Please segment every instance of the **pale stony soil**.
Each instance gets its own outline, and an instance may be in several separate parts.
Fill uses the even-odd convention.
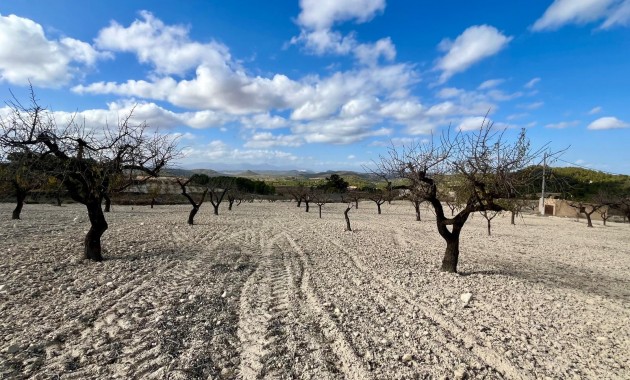
[[[438,269],[445,244],[437,234],[431,211],[423,210],[423,222],[416,222],[408,201],[383,206],[383,214],[378,216],[373,202],[364,202],[350,214],[355,232],[344,232],[343,205],[325,205],[323,219],[318,218],[316,205],[308,214],[293,203],[247,203],[214,217],[208,204],[203,206],[193,227],[186,225],[188,206],[135,207],[117,206],[107,215],[110,228],[103,237],[106,261],[99,263],[77,261],[87,224],[85,210],[79,205],[26,205],[21,221],[10,221],[11,204],[0,204],[0,378],[69,379],[218,379],[413,379],[417,378],[596,379],[630,379],[630,224],[613,224],[587,229],[584,221],[525,215],[512,227],[507,216],[494,219],[492,237],[486,235],[485,220],[478,214],[463,228],[459,274],[442,274]],[[472,298],[466,306],[460,296],[471,292]]]

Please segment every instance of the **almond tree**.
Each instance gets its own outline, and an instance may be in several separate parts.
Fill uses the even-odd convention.
[[[17,150],[53,161],[54,165],[46,168],[46,173],[62,182],[71,199],[86,206],[91,227],[85,236],[83,257],[95,261],[103,261],[101,243],[101,238],[108,227],[101,205],[113,176],[123,175],[130,184],[136,180],[136,175],[156,176],[163,167],[178,154],[175,139],[158,133],[149,133],[149,128],[145,122],[133,123],[132,112],[113,126],[108,125],[103,128],[93,127],[78,123],[73,119],[62,126],[58,126],[52,113],[39,105],[31,88],[30,105],[24,106],[16,99],[7,103],[10,111],[8,116],[0,120],[0,144],[7,150]]]
[[[542,154],[542,149],[533,151],[523,129],[516,140],[510,144],[503,132],[494,130],[491,123],[484,121],[479,130],[471,132],[458,132],[453,135],[448,129],[438,141],[433,140],[425,144],[417,143],[399,148],[394,147],[390,148],[387,156],[382,156],[376,170],[381,173],[388,173],[408,180],[411,184],[411,191],[421,198],[430,203],[435,212],[438,232],[447,244],[442,263],[441,270],[448,272],[456,272],[460,251],[459,247],[461,230],[472,213],[484,211],[500,211],[504,209],[497,200],[513,198],[518,195],[516,190],[532,179],[527,177],[522,169],[534,163]],[[455,216],[447,217],[439,197],[439,188],[450,187],[457,190],[457,198],[463,206]]]
[[[180,187],[182,191],[182,195],[186,197],[189,202],[193,207],[189,214],[188,223],[190,225],[194,225],[194,218],[197,213],[204,202],[206,195],[208,191],[208,188],[205,189],[199,202],[195,202],[191,195],[187,192],[186,186],[192,181],[194,181],[194,177],[192,177],[182,182],[179,178],[176,180]]]

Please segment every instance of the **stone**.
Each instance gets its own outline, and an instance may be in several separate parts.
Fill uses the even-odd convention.
[[[466,379],[468,378],[468,374],[465,367],[458,367],[453,373],[453,378],[456,380],[461,380]]]
[[[465,306],[469,304],[472,298],[472,293],[464,293],[460,295],[460,299],[464,304]]]
[[[407,363],[411,361],[413,359],[413,355],[408,353],[406,354],[404,354],[401,359],[403,363]]]
[[[9,345],[11,346],[7,347],[6,352],[9,354],[13,354],[19,351],[20,350],[20,346],[15,344],[13,345]]]

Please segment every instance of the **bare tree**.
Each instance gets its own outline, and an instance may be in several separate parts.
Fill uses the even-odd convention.
[[[376,191],[369,192],[367,196],[367,198],[374,202],[375,203],[377,207],[377,211],[380,216],[381,212],[381,205],[385,203],[387,200],[387,194],[380,190],[374,190]]]
[[[86,206],[90,222],[90,228],[86,235],[84,243],[84,258],[96,261],[102,261],[101,237],[108,227],[101,205],[110,181],[113,176],[122,174],[132,183],[140,172],[146,176],[157,176],[161,168],[178,154],[174,138],[156,133],[150,135],[148,127],[144,122],[138,124],[132,123],[132,113],[123,118],[113,127],[108,125],[103,128],[91,128],[72,119],[62,127],[58,127],[53,115],[38,104],[33,91],[31,89],[30,105],[24,106],[16,99],[7,103],[10,109],[9,115],[0,121],[0,144],[10,149],[19,149],[34,155],[55,161],[55,165],[45,172],[62,181],[70,197],[77,202]]]
[[[187,191],[186,187],[194,178],[190,178],[183,182],[179,178],[176,180],[179,185],[182,191],[182,195],[184,195],[192,206],[193,207],[189,214],[188,223],[189,225],[193,225],[195,216],[198,212],[201,206],[204,203],[208,189],[207,187],[203,192],[201,198],[199,202],[195,202],[191,195]]]
[[[307,192],[307,190],[304,184],[300,183],[296,186],[290,187],[286,190],[289,195],[297,202],[297,208],[301,207],[302,202]]]
[[[408,195],[407,194],[407,199],[411,202],[414,207],[416,221],[421,221],[421,204],[425,202],[425,200],[416,193],[412,193]]]
[[[505,131],[495,131],[490,123],[484,121],[479,130],[472,132],[458,132],[452,136],[449,130],[442,135],[438,143],[434,139],[426,144],[417,143],[400,149],[390,148],[388,156],[382,157],[376,171],[394,174],[411,182],[411,188],[418,196],[431,204],[435,212],[438,232],[446,242],[446,248],[441,268],[445,272],[457,272],[460,236],[462,228],[472,213],[483,211],[500,211],[505,209],[496,201],[517,196],[516,190],[530,180],[523,170],[542,154],[542,149],[532,151],[523,129],[514,143],[506,142]],[[446,217],[438,192],[439,187],[454,188],[463,206],[452,218]]]
[[[210,197],[210,201],[213,206],[214,215],[219,215],[219,207],[227,193],[231,191],[231,190],[234,185],[233,181],[224,179],[216,181],[211,177]]]
[[[597,203],[590,203],[583,201],[569,201],[568,204],[572,207],[576,209],[576,212],[578,219],[581,214],[585,214],[587,221],[587,227],[593,227],[592,220],[592,215],[597,212],[605,206],[605,204]]]
[[[349,212],[353,207],[352,203],[347,203],[347,206],[344,212],[344,216],[346,223],[346,231],[352,231],[351,225],[350,223],[350,219],[348,214]]]
[[[479,212],[484,218],[487,222],[487,232],[488,236],[491,236],[491,222],[496,216],[500,214],[500,211],[487,210],[483,210]]]
[[[16,200],[16,206],[12,212],[12,219],[16,220],[20,218],[23,207],[28,194],[35,190],[42,189],[47,185],[47,177],[44,170],[46,164],[45,160],[38,155],[32,154],[27,150],[14,150],[6,155],[8,161],[3,163],[0,172],[0,186],[5,188],[5,192],[12,193]]]
[[[317,190],[313,192],[312,196],[313,200],[318,207],[319,209],[319,217],[321,220],[322,216],[322,207],[327,203],[330,201],[329,193],[323,190]]]

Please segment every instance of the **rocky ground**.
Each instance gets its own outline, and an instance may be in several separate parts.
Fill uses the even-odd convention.
[[[382,216],[371,201],[350,212],[354,232],[344,232],[343,205],[324,205],[322,220],[313,206],[308,214],[294,203],[246,203],[214,216],[208,204],[203,206],[193,227],[186,225],[188,206],[134,207],[117,205],[107,216],[110,227],[103,239],[106,261],[99,263],[78,261],[84,235],[89,226],[85,209],[78,205],[27,205],[19,222],[10,220],[11,204],[0,204],[0,378],[69,379],[145,378],[150,379],[425,379],[484,378],[495,379],[628,379],[630,374],[630,225],[613,223],[587,228],[584,220],[525,215],[512,227],[507,216],[493,219],[492,236],[487,236],[484,219],[476,214],[462,232],[459,274],[445,274],[438,270],[445,244],[437,233],[431,212],[423,209],[423,221],[416,223],[410,203],[400,202],[384,205]]]

